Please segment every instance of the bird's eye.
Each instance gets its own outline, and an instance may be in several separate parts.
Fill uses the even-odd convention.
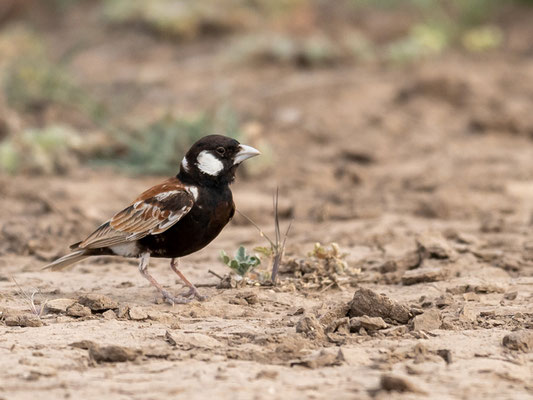
[[[224,147],[218,147],[216,150],[218,154],[223,155],[224,155],[226,150],[225,149]]]

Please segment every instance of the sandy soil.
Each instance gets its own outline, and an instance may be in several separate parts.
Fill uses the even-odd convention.
[[[243,66],[218,61],[224,42],[217,47],[196,45],[194,63],[184,56],[192,48],[155,45],[145,36],[133,41],[119,33],[109,39],[96,38],[73,60],[74,70],[88,86],[113,91],[113,83],[136,83],[143,94],[129,109],[138,119],[165,107],[190,111],[228,97],[247,118],[250,131],[272,144],[275,160],[267,171],[252,177],[240,176],[233,189],[237,206],[268,230],[272,223],[271,196],[276,186],[280,186],[285,225],[294,216],[281,285],[217,289],[218,279],[206,271],[210,269],[223,276],[228,270],[218,261],[219,250],[233,251],[241,244],[251,247],[264,244],[254,228],[238,217],[208,248],[182,260],[182,269],[210,299],[172,307],[157,301],[155,292],[137,272],[136,260],[91,259],[64,273],[41,271],[42,267],[160,178],[128,177],[111,171],[84,167],[63,176],[0,176],[0,385],[0,399],[61,398],[152,399],[170,397],[184,398],[257,399],[478,398],[533,399],[533,237],[531,233],[533,210],[533,121],[530,110],[533,91],[533,58],[498,54],[475,57],[458,54],[404,68],[355,65],[322,70]],[[289,259],[309,262],[308,254],[316,242],[338,242],[352,274],[329,274],[325,278],[342,281],[342,286],[321,284],[324,276],[314,273],[296,280]],[[380,312],[385,326],[364,325],[347,311],[348,303],[359,288],[372,289],[407,307],[408,321],[398,321]],[[37,306],[56,299],[71,299],[69,305],[88,293],[107,296],[114,303],[76,318],[72,312],[44,312],[40,319],[30,318],[30,306],[22,291],[29,294],[38,289]],[[165,260],[154,260],[151,270],[172,292],[181,288]],[[130,58],[117,57],[114,48],[123,48]],[[57,46],[69,46],[57,37],[50,37]]]

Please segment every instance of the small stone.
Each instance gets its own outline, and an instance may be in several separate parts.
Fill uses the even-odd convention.
[[[62,298],[64,299],[56,299],[50,300],[46,302],[45,307],[46,312],[53,313],[66,313],[68,307],[69,307],[75,303],[76,301],[72,299]]]
[[[517,290],[512,292],[508,292],[504,294],[504,299],[507,300],[515,300],[517,298],[518,294]]]
[[[402,277],[402,283],[405,285],[411,285],[419,283],[428,282],[434,282],[444,280],[448,274],[446,269],[442,268],[421,268],[417,269],[411,270],[406,271]]]
[[[132,349],[125,347],[114,345],[102,347],[96,346],[89,348],[89,356],[98,363],[109,362],[120,362],[133,361],[138,357],[139,353]]]
[[[108,310],[103,313],[102,314],[103,318],[107,320],[113,320],[117,318],[117,316],[113,310]]]
[[[468,292],[463,294],[463,297],[465,301],[479,301],[480,299],[479,295],[473,292]]]
[[[117,315],[118,318],[128,318],[130,306],[126,304],[120,304],[118,308]]]
[[[439,308],[444,308],[449,306],[453,304],[454,303],[453,296],[447,293],[438,297],[435,301],[435,305]]]
[[[443,236],[437,233],[428,234],[422,235],[417,238],[418,250],[420,254],[423,259],[427,258],[446,259],[452,258],[454,254],[454,251]]]
[[[366,315],[372,317],[376,317],[389,318],[401,323],[407,323],[411,316],[409,309],[405,306],[401,305],[385,296],[376,293],[369,289],[361,288],[355,292],[353,298],[348,305],[350,308],[347,314],[351,317],[356,317]]]
[[[279,374],[278,371],[270,370],[262,370],[258,372],[255,378],[256,380],[260,379],[264,379],[275,380]]]
[[[69,307],[68,307],[66,311],[67,315],[74,317],[86,317],[91,315],[92,314],[90,308],[87,307],[78,303],[74,303],[74,304]]]
[[[459,320],[463,322],[468,322],[473,323],[471,322],[476,322],[478,316],[478,312],[475,311],[470,305],[466,304],[465,304],[459,313]]]
[[[95,342],[88,340],[83,340],[75,342],[69,344],[69,346],[76,348],[78,348],[88,350],[88,349],[98,347],[98,346]]]
[[[451,350],[447,349],[440,349],[438,350],[437,351],[437,355],[438,355],[444,359],[447,364],[451,364],[452,362],[452,354]]]
[[[107,296],[99,294],[93,293],[83,295],[79,297],[78,302],[83,305],[89,307],[93,311],[104,311],[110,309],[118,309],[118,303],[112,299]]]
[[[130,319],[135,320],[144,320],[148,318],[148,315],[146,311],[142,308],[137,306],[132,306],[129,310],[128,314]]]
[[[304,315],[298,322],[296,325],[296,332],[304,334],[306,336],[313,338],[319,338],[324,337],[324,330],[322,326],[318,321],[315,316],[311,315]]]
[[[29,314],[15,314],[13,315],[7,315],[4,320],[5,324],[8,326],[33,327],[39,327],[43,326],[43,323],[37,315]]]
[[[502,287],[497,285],[491,284],[484,284],[480,285],[476,285],[474,289],[476,293],[481,293],[485,294],[492,293],[504,293],[505,289]]]
[[[310,357],[304,360],[291,363],[291,366],[296,365],[300,365],[311,369],[315,369],[323,367],[333,366],[337,366],[342,364],[345,360],[344,355],[340,349],[338,350],[337,354],[322,349],[319,354]]]
[[[350,331],[354,331],[359,332],[360,328],[364,328],[368,331],[372,331],[376,330],[385,329],[388,327],[387,323],[380,317],[370,317],[365,315],[360,317],[354,317],[350,319]]]
[[[415,316],[412,321],[412,329],[415,331],[426,331],[428,332],[440,328],[442,324],[442,320],[441,315],[439,311],[434,309],[426,311],[422,314]]]
[[[390,392],[394,391],[404,393],[404,392],[421,393],[425,393],[410,381],[407,378],[396,375],[386,374],[381,376],[380,385],[381,389]]]
[[[533,351],[533,331],[520,330],[520,331],[513,332],[507,335],[503,338],[503,346],[504,346],[512,350],[516,350],[525,352],[529,352]]]

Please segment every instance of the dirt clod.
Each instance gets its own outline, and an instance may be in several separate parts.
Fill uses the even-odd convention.
[[[55,313],[66,313],[67,309],[77,301],[74,301],[76,300],[64,298],[66,299],[56,299],[50,300],[46,302],[45,310],[46,312]]]
[[[509,334],[503,337],[503,346],[504,346],[512,350],[516,350],[526,352],[533,352],[533,331],[520,330]]]
[[[4,321],[7,326],[33,327],[39,327],[43,326],[43,323],[39,317],[35,315],[31,314],[12,314],[5,317]]]
[[[356,317],[366,315],[372,317],[380,317],[386,319],[391,319],[400,323],[407,323],[411,316],[409,309],[405,306],[397,303],[386,296],[378,294],[369,289],[361,288],[354,293],[354,298],[349,302],[350,309],[348,313],[349,317]]]
[[[384,390],[390,392],[398,392],[405,393],[403,392],[420,393],[426,393],[420,389],[408,379],[401,376],[388,374],[384,374],[381,378],[380,383],[380,387]]]
[[[139,352],[135,350],[126,347],[115,345],[99,347],[101,346],[91,346],[89,349],[89,355],[92,359],[98,363],[110,362],[111,363],[116,362],[120,362],[133,361],[139,356]]]
[[[107,296],[99,294],[93,293],[89,293],[91,294],[86,294],[79,297],[78,302],[83,305],[89,308],[93,311],[100,312],[111,309],[118,309],[118,303],[112,299]]]
[[[308,337],[318,339],[324,337],[324,329],[315,316],[311,315],[304,315],[298,322],[296,325],[296,332],[301,333]]]
[[[448,275],[447,271],[443,268],[422,268],[406,271],[402,277],[402,283],[405,285],[411,285],[426,282],[434,282],[444,280]]]
[[[437,310],[432,309],[414,317],[412,321],[412,329],[415,331],[431,331],[435,329],[439,329],[442,323],[441,313]]]
[[[319,353],[301,361],[291,362],[291,366],[298,365],[313,369],[332,366],[336,366],[340,365],[345,362],[345,359],[341,349],[336,353],[322,349]]]
[[[368,331],[372,331],[376,330],[385,329],[388,327],[387,323],[380,317],[370,317],[365,315],[365,316],[351,318],[349,323],[350,331],[359,331],[360,328],[363,328]]]
[[[68,307],[66,311],[67,315],[74,317],[86,317],[92,315],[91,309],[79,303],[75,303]]]
[[[148,318],[148,314],[147,313],[143,308],[136,306],[130,308],[128,314],[130,319],[135,320],[144,320]]]

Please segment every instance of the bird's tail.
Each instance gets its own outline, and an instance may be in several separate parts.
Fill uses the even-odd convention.
[[[57,271],[62,270],[67,267],[84,259],[89,257],[91,255],[86,253],[86,250],[78,250],[64,256],[43,267],[43,269],[49,269],[53,271]]]

